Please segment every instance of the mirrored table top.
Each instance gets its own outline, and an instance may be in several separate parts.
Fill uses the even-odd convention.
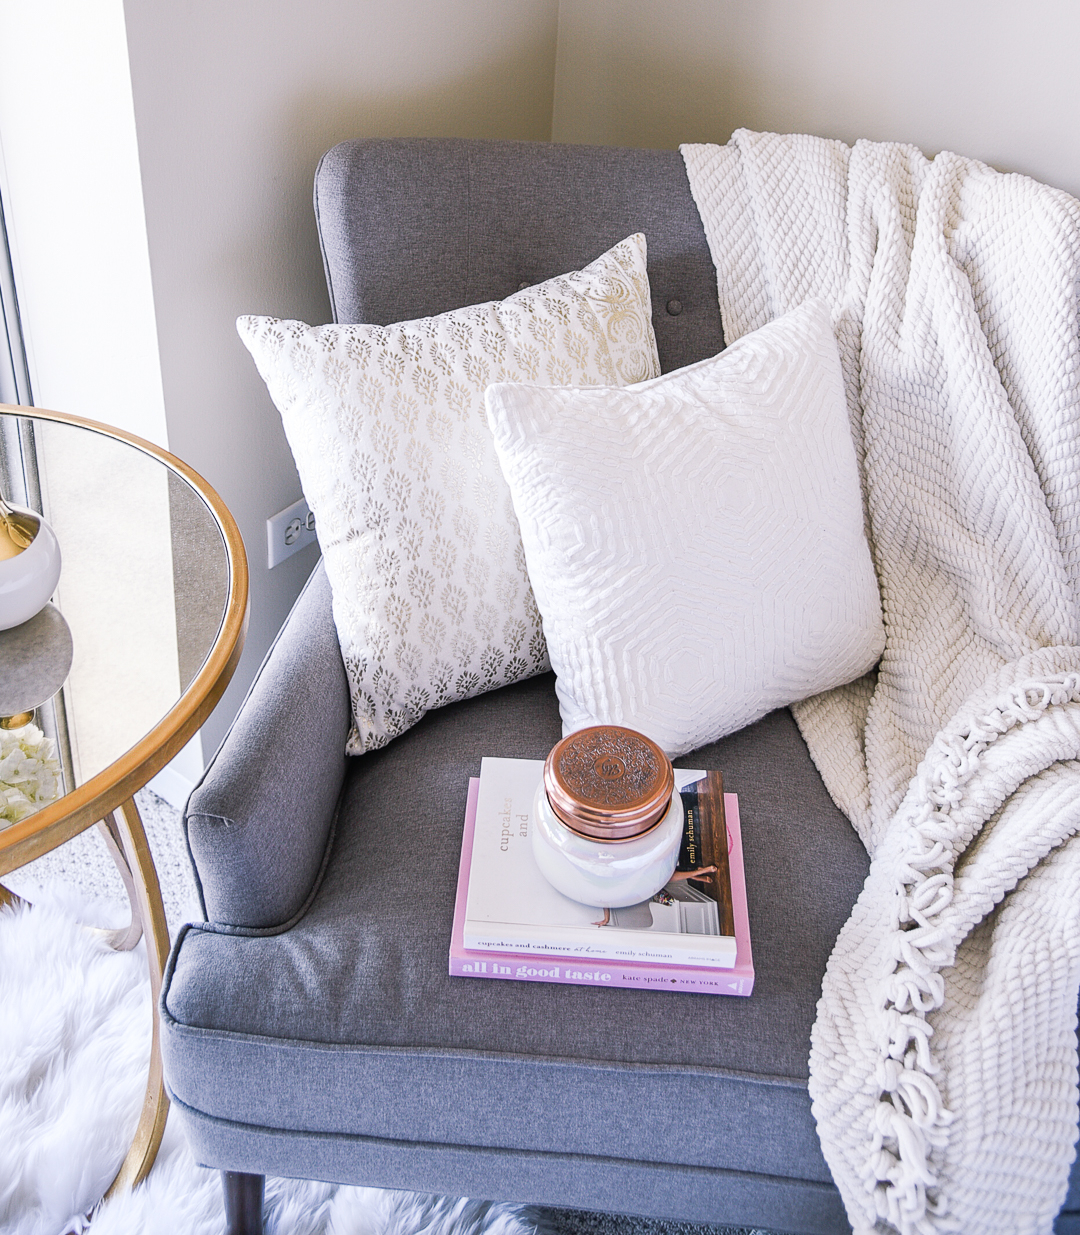
[[[222,649],[222,639],[241,644],[246,606],[246,566],[236,526],[213,490],[169,454],[100,426],[56,418],[54,413],[19,414],[0,409],[0,490],[10,502],[40,512],[57,536],[62,558],[60,578],[51,605],[24,624],[0,632],[0,727],[0,787],[0,834],[86,786],[104,787],[111,769],[129,776],[132,752],[140,750],[152,762],[165,763],[182,735],[169,718],[193,732],[188,718],[174,714],[194,683],[219,696],[204,672],[213,653],[231,652],[226,681],[240,649]]]

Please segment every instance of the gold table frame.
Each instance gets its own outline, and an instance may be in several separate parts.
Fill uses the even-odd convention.
[[[218,636],[197,674],[174,705],[147,735],[100,773],[22,821],[0,831],[0,877],[45,854],[98,823],[123,878],[131,902],[132,920],[128,929],[106,933],[112,947],[122,950],[132,947],[145,934],[153,1004],[153,1030],[149,1071],[142,1109],[133,1142],[105,1197],[136,1186],[149,1174],[161,1141],[170,1104],[163,1083],[157,1004],[170,942],[156,870],[133,796],[183,748],[212,712],[232,677],[243,649],[248,617],[248,571],[246,555],[238,526],[219,495],[200,475],[170,453],[141,438],[102,423],[39,408],[0,404],[0,414],[58,422],[91,430],[143,451],[168,467],[198,493],[213,514],[224,543],[228,569],[228,595]],[[0,903],[14,898],[0,887]]]

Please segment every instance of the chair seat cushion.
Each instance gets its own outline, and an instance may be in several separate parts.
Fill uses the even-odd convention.
[[[174,949],[163,1001],[164,1050],[169,1088],[182,1104],[212,1117],[269,1128],[452,1145],[482,1146],[722,1168],[827,1183],[806,1089],[810,1030],[828,953],[867,875],[868,858],[849,824],[832,803],[786,709],[676,762],[721,770],[740,803],[757,986],[750,999],[448,977],[448,950],[467,785],[485,754],[541,759],[562,733],[552,675],[547,675],[436,711],[385,748],[357,759],[346,783],[324,876],[300,920],[280,932],[225,932],[206,925],[188,927]]]

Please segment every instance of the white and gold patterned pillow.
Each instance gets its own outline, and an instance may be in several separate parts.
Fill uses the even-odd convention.
[[[335,325],[318,327],[266,317],[242,316],[236,324],[281,414],[316,528],[333,594],[334,617],[351,688],[354,726],[346,749],[353,754],[381,747],[431,709],[545,671],[549,666],[539,615],[526,572],[520,533],[486,420],[483,394],[491,382],[521,381],[543,385],[625,385],[659,374],[647,274],[645,237],[638,234],[620,243],[582,270],[549,280],[505,299],[391,326]]]

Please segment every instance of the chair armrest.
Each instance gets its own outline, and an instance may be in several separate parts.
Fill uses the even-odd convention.
[[[350,694],[332,615],[330,587],[320,560],[269,651],[230,730],[187,803],[184,823],[204,911],[210,922],[234,927],[261,929],[283,925],[301,911],[320,872],[347,763],[345,745],[351,720]]]

